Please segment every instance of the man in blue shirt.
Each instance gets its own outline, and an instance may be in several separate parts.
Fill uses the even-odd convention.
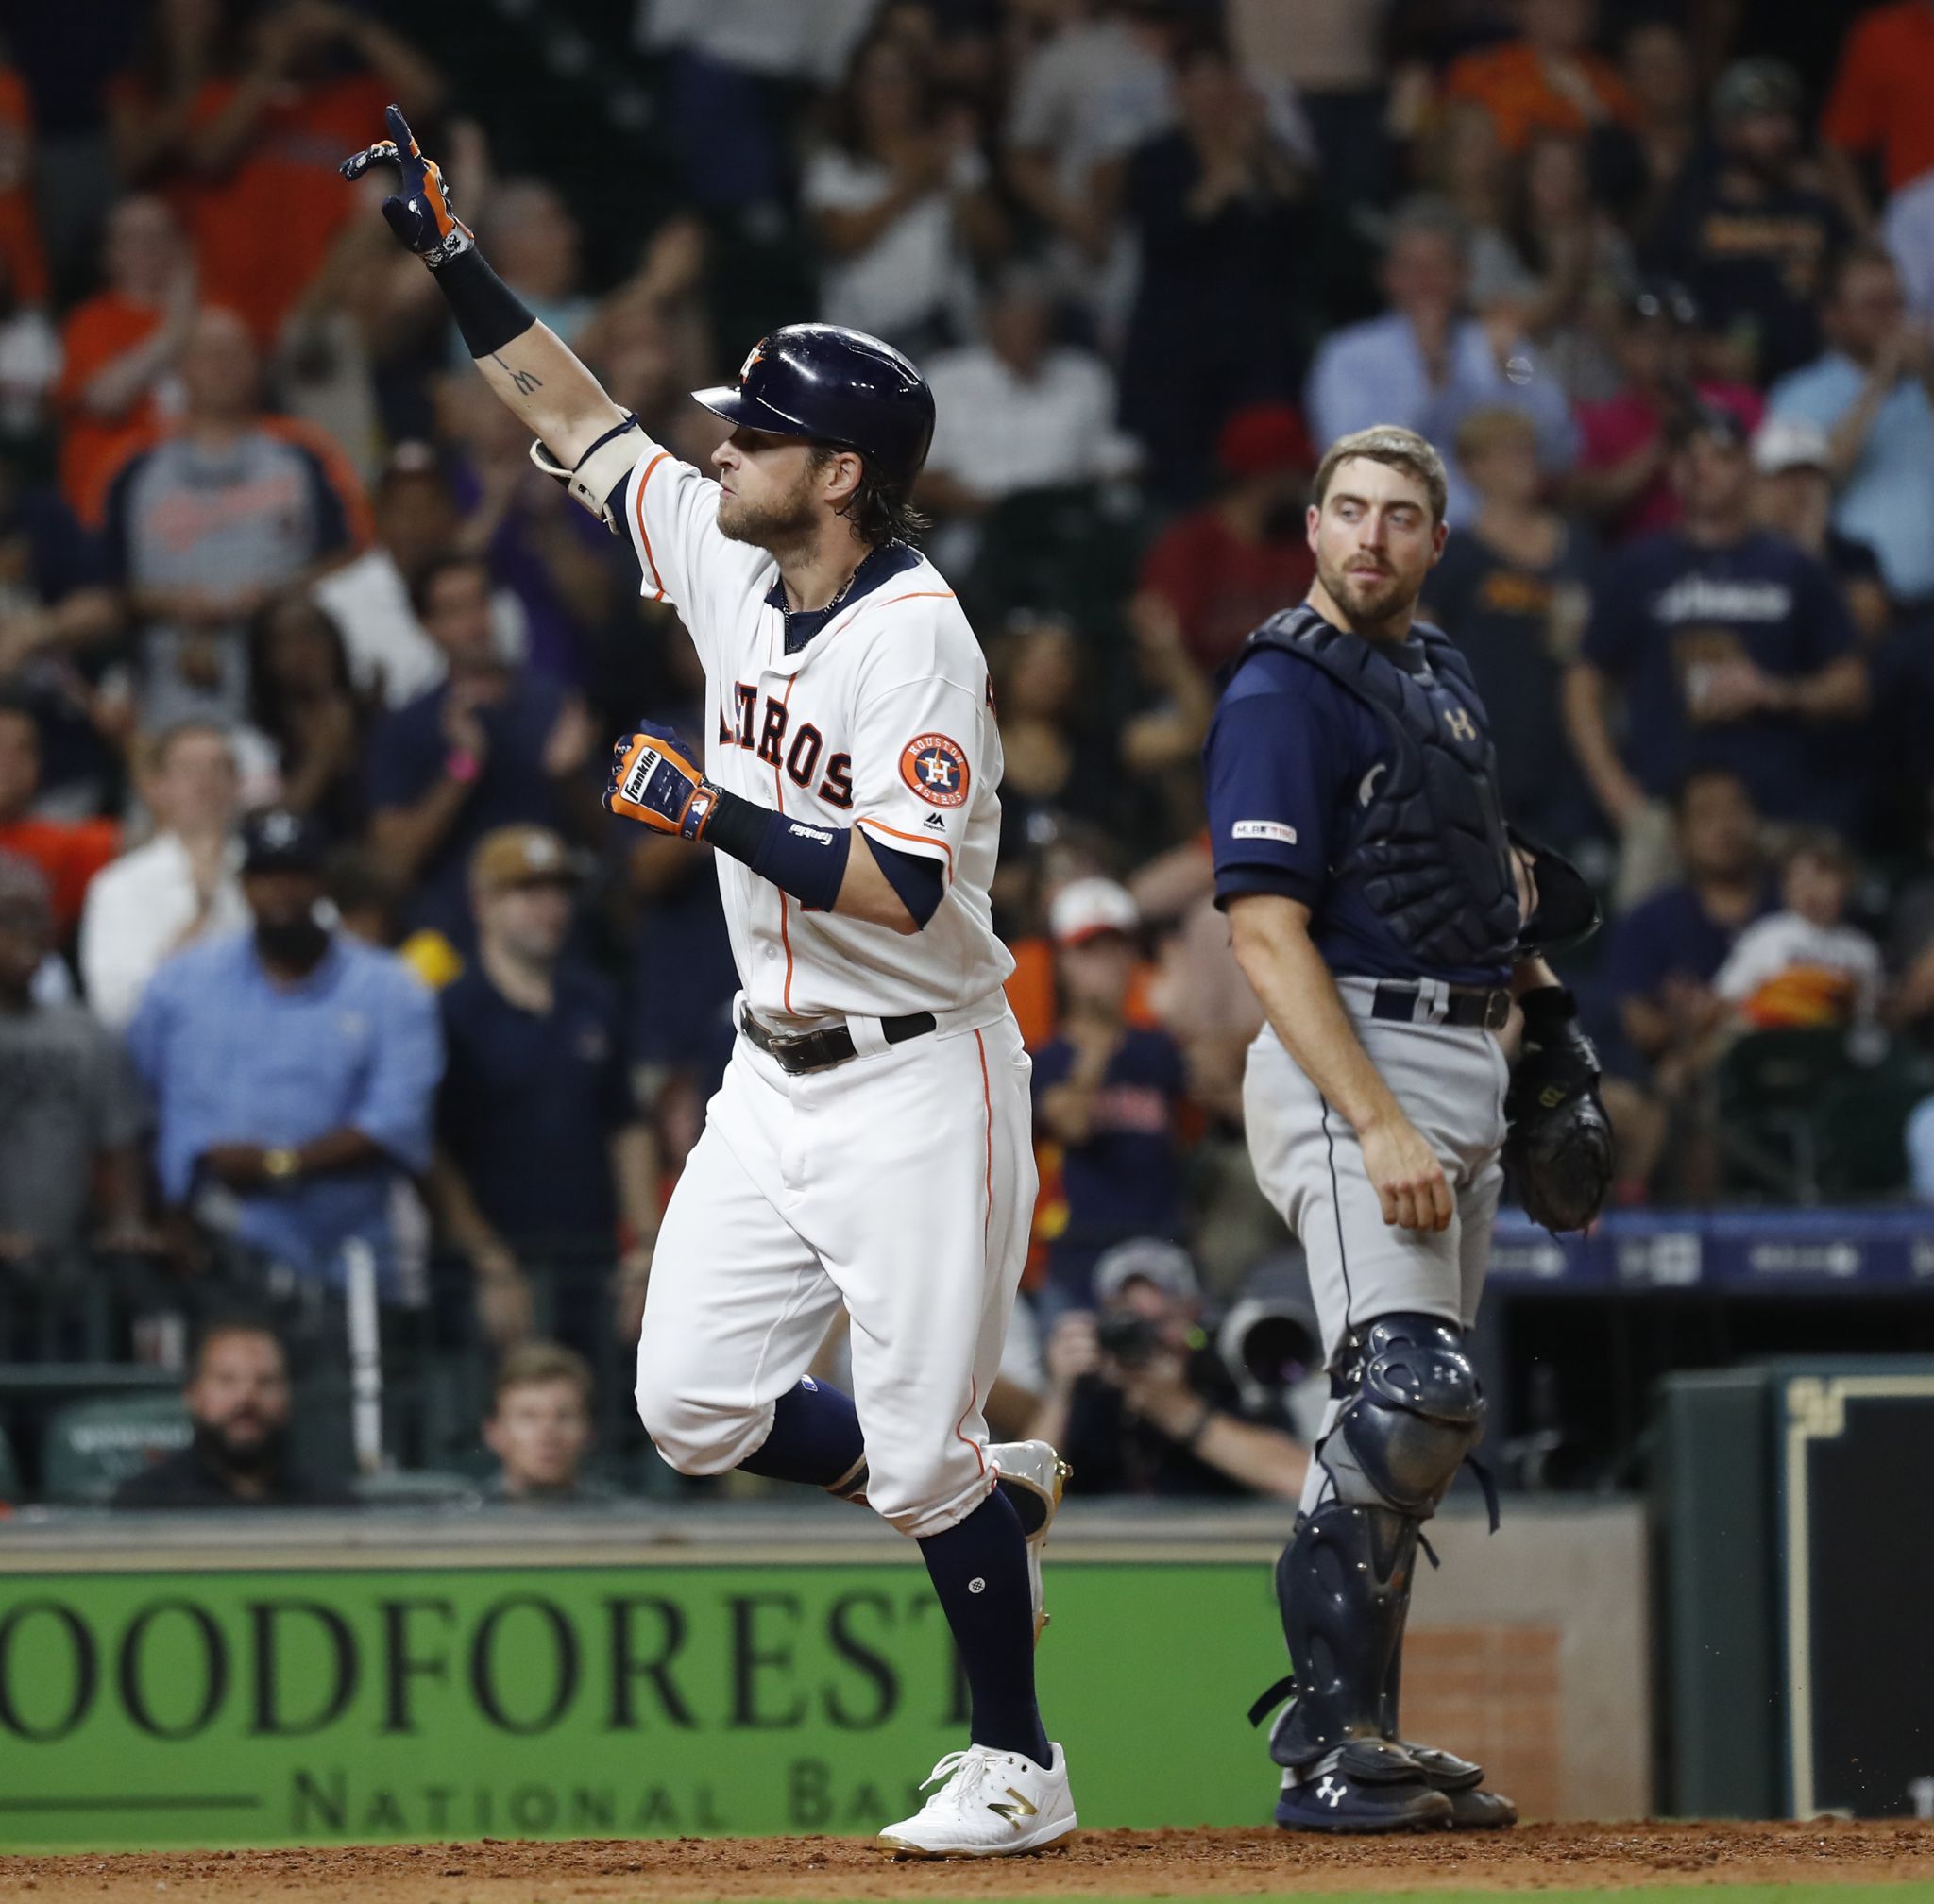
[[[1850,246],[1832,270],[1824,304],[1824,327],[1831,348],[1773,385],[1768,413],[1773,420],[1810,423],[1828,434],[1829,472],[1839,486],[1833,520],[1840,533],[1872,546],[1890,592],[1899,603],[1917,606],[1934,598],[1934,404],[1928,396],[1934,366],[1926,333],[1909,314],[1896,265],[1884,246],[1869,243]]]
[[[1288,1828],[1361,1831],[1510,1824],[1517,1814],[1468,1762],[1403,1741],[1398,1728],[1400,1651],[1419,1534],[1481,1432],[1484,1401],[1463,1340],[1476,1315],[1500,1193],[1507,1065],[1498,1039],[1520,998],[1528,1035],[1545,1046],[1572,1037],[1573,1003],[1535,951],[1543,907],[1524,915],[1537,859],[1519,856],[1502,827],[1487,716],[1466,663],[1440,632],[1415,622],[1417,598],[1445,545],[1445,467],[1432,445],[1407,429],[1369,429],[1333,444],[1318,471],[1307,524],[1318,576],[1305,604],[1264,623],[1231,671],[1206,744],[1207,793],[1218,902],[1229,913],[1235,954],[1267,1015],[1247,1060],[1244,1115],[1259,1183],[1304,1246],[1332,1388],[1294,1537],[1276,1569],[1294,1695],[1271,1732],[1271,1758],[1284,1772],[1275,1816]]]
[[[437,1192],[446,1229],[475,1268],[482,1318],[493,1339],[505,1346],[530,1334],[530,1269],[544,1273],[550,1288],[551,1332],[591,1353],[612,1334],[596,1292],[609,1275],[628,1334],[635,1338],[658,1218],[656,1151],[630,1091],[618,1000],[601,977],[566,955],[576,876],[562,838],[544,829],[517,825],[487,834],[473,855],[470,876],[478,925],[477,959],[440,996],[448,1061],[437,1114]]]
[[[382,1291],[392,1300],[410,1298],[415,1266],[392,1218],[400,1180],[428,1170],[432,1105],[444,1057],[433,997],[398,960],[335,930],[320,917],[322,840],[301,815],[272,809],[252,816],[244,830],[243,887],[253,927],[201,943],[165,962],[150,981],[127,1035],[130,1053],[157,1105],[156,1166],[165,1199],[268,1262],[334,1288],[344,1284],[347,1245],[363,1244],[374,1251]]]
[[[1726,767],[1743,781],[1759,811],[1773,819],[1854,828],[1864,802],[1865,788],[1852,775],[1822,771],[1824,731],[1862,717],[1868,706],[1867,674],[1843,597],[1828,570],[1794,543],[1754,525],[1754,475],[1740,422],[1731,412],[1709,407],[1695,412],[1676,450],[1673,479],[1686,506],[1682,525],[1634,543],[1603,578],[1582,651],[1565,684],[1566,716],[1574,749],[1604,813],[1631,839],[1693,769]],[[1624,744],[1614,743],[1607,705],[1614,688],[1624,693]]]
[[[1505,406],[1522,411],[1535,426],[1540,466],[1550,474],[1567,470],[1577,454],[1577,431],[1564,389],[1508,326],[1475,318],[1465,309],[1467,281],[1467,234],[1458,216],[1440,201],[1419,197],[1401,207],[1392,220],[1382,279],[1391,307],[1383,315],[1332,332],[1315,356],[1305,393],[1305,407],[1317,441],[1326,442],[1392,417],[1434,439],[1450,442],[1462,418],[1475,409]],[[1475,515],[1476,497],[1454,466],[1449,472],[1448,518],[1461,526]]]

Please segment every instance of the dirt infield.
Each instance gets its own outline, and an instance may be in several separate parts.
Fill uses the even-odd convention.
[[[818,1899],[1077,1896],[1232,1896],[1333,1891],[1524,1890],[1698,1883],[1829,1883],[1934,1880],[1934,1825],[1821,1821],[1806,1824],[1542,1825],[1506,1833],[1347,1841],[1261,1831],[1082,1832],[1065,1853],[1009,1862],[925,1863],[888,1862],[862,1841],[825,1838],[483,1844],[0,1860],[0,1899],[205,1899],[221,1904],[296,1904],[296,1900],[353,1899],[365,1904],[507,1904],[514,1900],[658,1900]]]

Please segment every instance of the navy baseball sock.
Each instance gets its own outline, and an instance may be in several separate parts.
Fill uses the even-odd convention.
[[[1034,1675],[1034,1624],[1025,1539],[1017,1511],[998,1488],[963,1522],[919,1543],[961,1658],[972,1699],[971,1739],[975,1743],[1026,1755],[1045,1769],[1052,1757],[1038,1708]]]
[[[776,1401],[773,1427],[765,1443],[739,1465],[745,1470],[762,1476],[820,1486],[843,1495],[863,1494],[866,1477],[863,1438],[853,1401],[841,1391],[807,1377]]]

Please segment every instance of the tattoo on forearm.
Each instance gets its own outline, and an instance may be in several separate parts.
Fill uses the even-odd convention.
[[[528,394],[542,387],[541,380],[531,371],[520,369],[514,369],[503,362],[500,354],[492,352],[492,360],[511,380],[517,394]]]

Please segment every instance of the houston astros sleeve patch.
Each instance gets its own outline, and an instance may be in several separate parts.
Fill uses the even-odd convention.
[[[969,760],[963,749],[951,739],[940,733],[927,733],[910,741],[903,752],[899,770],[907,786],[922,799],[937,807],[951,808],[962,806],[968,798],[970,783]]]

